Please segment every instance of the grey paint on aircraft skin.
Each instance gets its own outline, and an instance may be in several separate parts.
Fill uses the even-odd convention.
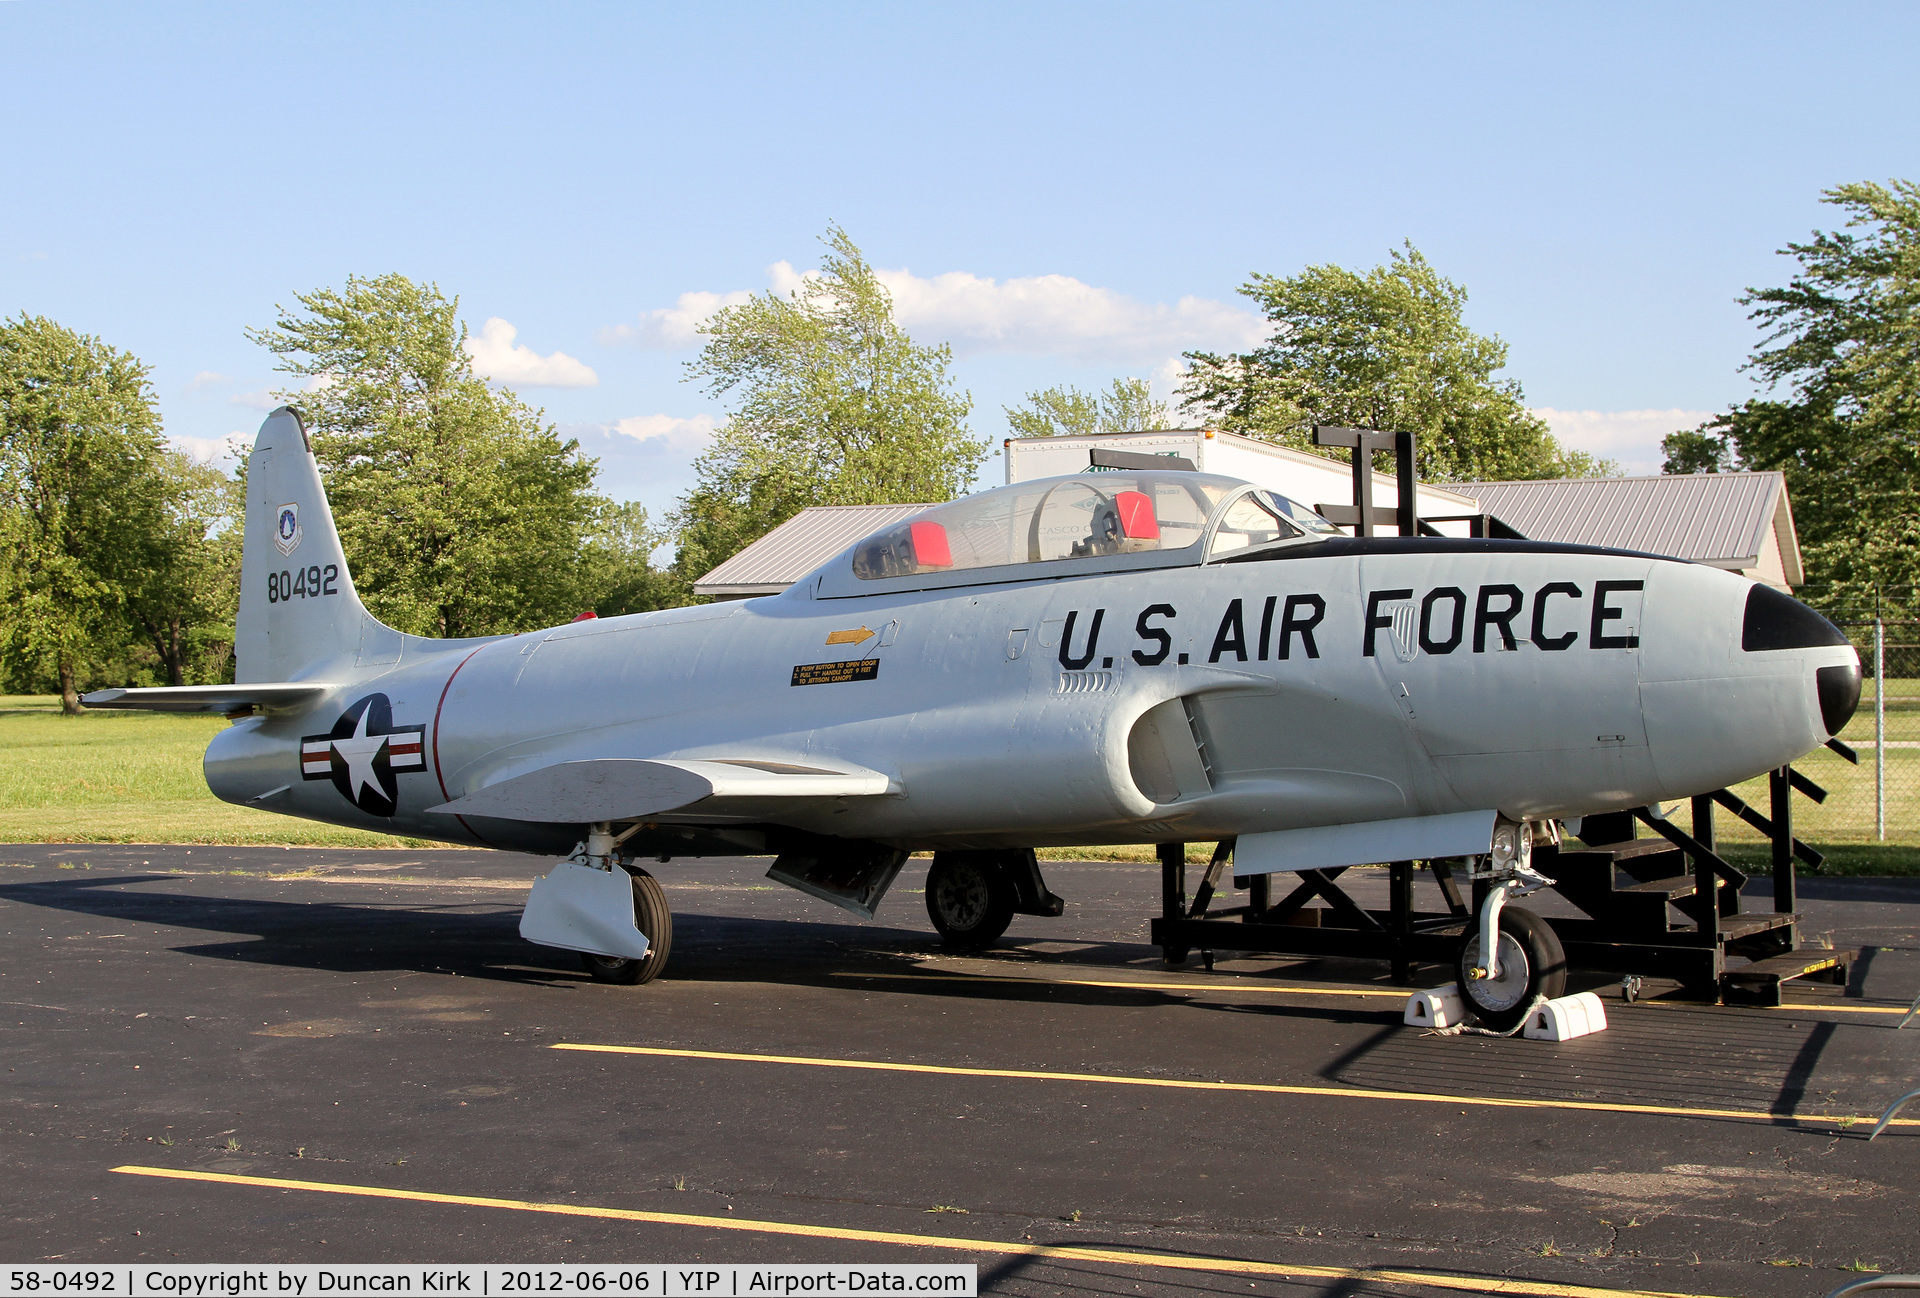
[[[1785,764],[1825,742],[1815,669],[1858,662],[1845,645],[1748,654],[1740,646],[1748,578],[1646,555],[1548,550],[1339,554],[1268,562],[1206,563],[1168,551],[1084,564],[991,569],[858,583],[845,553],[780,596],[570,624],[519,636],[451,643],[399,636],[361,610],[297,419],[279,410],[264,423],[251,464],[237,652],[240,684],[308,681],[325,693],[240,720],[208,747],[206,779],[219,797],[296,816],[392,833],[560,854],[581,840],[583,826],[431,811],[558,763],[626,759],[697,762],[704,786],[661,766],[655,786],[716,790],[693,804],[645,814],[648,821],[713,826],[771,824],[912,848],[1064,845],[1167,841],[1488,809],[1522,820],[1578,816],[1692,796]],[[382,694],[395,732],[420,728],[421,760],[367,742],[331,744],[342,714]],[[812,684],[795,684],[795,668],[872,661],[878,666]],[[292,501],[303,531],[291,554],[274,547],[274,519]],[[873,792],[817,794],[829,774]],[[832,634],[874,633],[830,646]]]

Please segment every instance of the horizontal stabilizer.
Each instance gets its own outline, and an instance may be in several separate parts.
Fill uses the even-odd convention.
[[[82,701],[89,708],[137,709],[169,712],[230,714],[253,708],[264,710],[298,709],[336,687],[325,683],[261,683],[240,685],[207,685],[141,688],[115,688],[96,691],[83,696]]]
[[[1401,861],[1481,855],[1489,852],[1498,812],[1487,810],[1240,835],[1234,848],[1234,874],[1238,877],[1269,873]]]
[[[535,822],[581,824],[630,819],[682,809],[712,799],[817,799],[885,794],[890,780],[881,773],[859,768],[837,770],[775,762],[738,759],[701,760],[605,758],[558,763],[496,783],[428,810],[433,812]]]

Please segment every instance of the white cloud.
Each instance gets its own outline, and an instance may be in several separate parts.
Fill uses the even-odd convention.
[[[1060,274],[996,280],[957,270],[926,278],[899,268],[875,272],[893,296],[896,321],[922,340],[950,343],[960,356],[991,352],[1064,357],[1087,363],[1160,366],[1171,355],[1190,349],[1236,349],[1254,346],[1268,335],[1264,318],[1230,304],[1188,295],[1171,304],[1146,302]],[[718,309],[747,301],[753,295],[744,290],[727,293],[695,292],[681,294],[674,306],[644,312],[638,325],[622,325],[601,331],[602,340],[669,350],[687,349],[699,343],[698,327]],[[769,285],[776,293],[790,293],[819,272],[800,272],[784,260],[767,268]]]
[[[894,297],[896,319],[911,332],[951,343],[957,353],[1004,352],[1065,357],[1089,363],[1161,363],[1171,353],[1197,349],[1235,349],[1253,346],[1266,337],[1269,325],[1262,317],[1227,303],[1186,295],[1173,304],[1145,302],[1059,274],[998,281],[955,270],[926,279],[899,270],[876,272]]]
[[[558,430],[563,434],[590,443],[592,452],[600,455],[669,457],[682,461],[689,460],[706,447],[718,425],[714,416],[703,414],[686,418],[663,414],[624,417],[610,423],[565,425]]]
[[[231,404],[266,411],[270,411],[283,403],[271,390],[263,389],[257,391],[235,394],[227,398]]]
[[[1669,433],[1694,429],[1716,412],[1673,408],[1620,411],[1567,411],[1538,407],[1531,412],[1546,421],[1557,439],[1569,447],[1617,461],[1628,475],[1651,475],[1660,473],[1665,456],[1659,443]]]
[[[231,377],[212,371],[203,370],[197,373],[190,382],[186,385],[185,390],[189,395],[210,387],[223,385],[233,381]]]
[[[673,510],[676,499],[695,485],[692,461],[708,445],[720,421],[708,413],[685,417],[663,414],[625,417],[608,423],[561,424],[558,430],[563,436],[577,438],[586,453],[599,459],[598,488],[614,499],[640,501],[658,522]]]
[[[575,388],[598,386],[597,373],[578,359],[559,351],[543,357],[523,344],[516,344],[517,329],[503,318],[492,317],[485,322],[478,336],[469,336],[463,345],[473,361],[476,372],[497,383],[531,386]]]
[[[245,456],[252,444],[254,434],[237,430],[218,438],[206,438],[175,434],[168,435],[168,441],[198,461],[224,467]]]
[[[754,295],[742,290],[724,294],[700,291],[681,294],[672,307],[656,309],[642,313],[639,324],[613,326],[599,331],[599,340],[604,343],[633,343],[650,349],[667,350],[685,350],[698,344],[700,325],[722,308],[742,304]]]

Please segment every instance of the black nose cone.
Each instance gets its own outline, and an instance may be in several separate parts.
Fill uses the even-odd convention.
[[[1770,587],[1755,584],[1750,590],[1744,612],[1741,649],[1748,652],[1769,651],[1846,645],[1851,643],[1839,628],[1808,606]]]
[[[1838,735],[1853,715],[1859,702],[1862,684],[1860,667],[1851,665],[1820,667],[1816,672],[1818,695],[1823,721],[1830,736]]]

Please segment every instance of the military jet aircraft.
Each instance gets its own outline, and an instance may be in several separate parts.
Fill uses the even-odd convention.
[[[775,853],[773,877],[870,917],[910,851],[932,850],[926,906],[946,940],[973,948],[998,938],[1014,913],[1060,914],[1033,855],[1035,847],[1233,839],[1239,875],[1410,858],[1471,857],[1490,888],[1461,958],[1469,997],[1483,1013],[1520,1015],[1535,993],[1555,994],[1552,930],[1505,900],[1530,886],[1529,845],[1572,820],[1715,790],[1799,758],[1840,729],[1858,701],[1859,659],[1838,630],[1794,599],[1732,573],[1656,556],[1519,540],[1349,537],[1308,508],[1239,480],[1171,468],[1085,474],[1019,483],[946,503],[856,544],[781,594],[466,640],[423,639],[385,627],[359,601],[300,418],[284,407],[265,420],[249,462],[235,685],[100,691],[88,705],[222,712],[233,719],[204,756],[208,786],[226,801],[339,825],[566,857],[534,887],[521,931],[532,940],[579,951],[596,978],[633,983],[656,977],[670,950],[671,915],[642,857]]]

